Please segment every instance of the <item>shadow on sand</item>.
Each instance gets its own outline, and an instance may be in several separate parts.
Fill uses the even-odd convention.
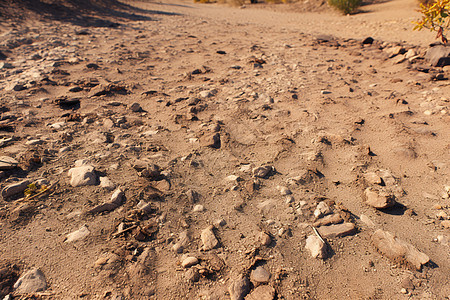
[[[51,1],[47,0],[24,0],[20,1],[6,0],[0,1],[0,22],[17,21],[24,20],[25,16],[30,13],[45,19],[71,23],[75,25],[86,27],[109,27],[114,28],[121,24],[116,22],[129,20],[134,21],[152,21],[152,15],[180,15],[176,13],[154,10],[147,10],[130,5],[117,0],[65,0],[61,1],[55,0]]]

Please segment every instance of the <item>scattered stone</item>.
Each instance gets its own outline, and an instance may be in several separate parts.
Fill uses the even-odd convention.
[[[260,232],[258,236],[258,240],[261,244],[261,245],[265,246],[269,246],[270,245],[272,241],[271,236],[264,232]]]
[[[84,225],[77,230],[71,233],[66,235],[66,238],[64,242],[68,243],[77,241],[85,239],[90,233],[91,233],[86,225]]]
[[[277,190],[279,191],[282,196],[284,196],[291,195],[292,193],[290,189],[284,186],[277,186]]]
[[[413,282],[410,277],[406,277],[402,280],[401,285],[402,287],[408,290],[413,290],[415,287]]]
[[[256,288],[248,295],[245,298],[245,300],[273,300],[275,296],[275,290],[272,286],[266,285],[261,285]]]
[[[0,156],[0,170],[9,170],[15,168],[19,163],[18,161],[10,157],[6,156]]]
[[[197,268],[189,268],[185,273],[185,279],[189,282],[198,282],[200,278],[200,276],[199,272]]]
[[[196,257],[188,257],[184,259],[181,264],[183,268],[188,268],[197,264],[198,264],[199,261],[198,260]]]
[[[266,283],[268,282],[271,276],[270,272],[267,271],[264,267],[260,266],[257,266],[254,271],[253,269],[250,275],[250,280],[255,283],[257,284]]]
[[[319,227],[318,230],[321,236],[325,238],[332,238],[341,237],[349,235],[352,235],[356,233],[356,228],[354,224],[349,222],[346,223]]]
[[[332,213],[332,211],[330,207],[323,201],[321,201],[317,206],[314,212],[315,219],[316,218],[320,218],[331,213]]]
[[[429,257],[425,254],[419,251],[412,245],[399,239],[391,233],[379,229],[372,235],[371,240],[376,249],[382,254],[393,261],[415,268],[417,270],[421,270],[422,265],[428,263]]]
[[[306,243],[305,248],[309,250],[310,251],[313,258],[318,258],[325,259],[327,256],[327,249],[326,245],[318,236],[314,235],[311,235],[306,239]]]
[[[190,236],[188,232],[189,231],[184,231],[180,233],[178,241],[172,246],[172,250],[177,253],[182,253],[184,248],[189,244],[190,240]]]
[[[217,220],[214,223],[214,225],[217,227],[222,227],[226,225],[227,224],[226,220],[225,220],[222,218]]]
[[[195,205],[193,209],[193,212],[203,212],[204,210],[204,209],[203,205],[197,204],[199,205]]]
[[[25,180],[8,185],[2,190],[1,194],[3,198],[4,199],[5,199],[17,194],[22,193],[27,189],[28,185],[31,184],[31,181],[27,179]]]
[[[449,229],[450,227],[450,220],[445,220],[441,222],[441,225],[445,228]]]
[[[143,110],[139,103],[136,103],[136,102],[132,104],[131,103],[130,110],[133,112],[142,112]]]
[[[241,275],[238,279],[234,280],[230,285],[228,289],[230,294],[231,300],[244,300],[244,297],[249,293],[250,289],[250,283],[249,279],[245,276]]]
[[[215,133],[211,134],[207,134],[201,137],[199,141],[200,141],[200,145],[203,147],[208,147],[212,148],[217,149],[221,147],[221,143],[220,134],[218,133]]]
[[[373,44],[374,40],[372,37],[369,37],[365,38],[362,42],[362,44],[371,44],[369,45]]]
[[[380,188],[369,187],[364,192],[366,200],[366,203],[371,206],[378,209],[383,209],[391,207],[395,205],[396,204],[395,197],[395,196],[385,191]]]
[[[17,281],[14,285],[14,289],[16,293],[21,294],[35,293],[44,291],[47,289],[47,285],[45,276],[42,271],[37,268],[33,268],[22,275]]]
[[[376,227],[376,224],[367,216],[363,214],[360,217],[360,219],[363,223],[372,228]]]
[[[83,166],[75,167],[69,170],[67,175],[71,177],[70,181],[70,185],[74,187],[84,186],[89,185],[95,185],[97,181],[96,175],[94,169],[94,167],[89,165],[85,165]]]
[[[115,190],[115,191],[112,195],[110,201],[99,205],[88,211],[88,214],[94,214],[108,211],[112,211],[116,209],[118,207],[122,205],[125,199],[125,195],[123,191],[119,188]]]
[[[364,178],[366,182],[370,185],[378,185],[382,184],[382,180],[380,176],[379,176],[374,172],[368,172],[364,174]]]
[[[116,186],[115,185],[108,177],[101,177],[99,178],[100,184],[100,186],[105,189],[110,191],[114,190]]]
[[[216,237],[213,230],[215,228],[211,225],[203,230],[201,233],[201,239],[203,244],[202,249],[203,251],[207,251],[215,248],[219,246],[219,242]]]
[[[265,178],[271,175],[274,171],[274,167],[267,165],[266,166],[262,166],[260,167],[254,168],[252,172],[254,177],[263,178]]]
[[[334,214],[328,215],[324,217],[313,223],[314,228],[315,227],[324,226],[332,224],[338,224],[343,222],[344,221],[340,215],[336,213]]]
[[[427,51],[425,57],[430,63],[432,66],[439,67],[443,67],[449,65],[450,65],[450,47],[448,46],[443,45],[440,45],[429,48]]]

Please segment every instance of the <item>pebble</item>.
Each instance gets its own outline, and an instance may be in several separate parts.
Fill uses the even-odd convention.
[[[271,236],[264,232],[260,232],[258,236],[258,240],[261,244],[261,245],[265,246],[269,246],[270,245],[272,241]]]
[[[366,199],[366,203],[371,206],[378,209],[383,209],[391,207],[395,205],[395,196],[381,189],[376,189],[372,187],[370,187],[365,190],[364,194]]]
[[[115,185],[115,184],[107,177],[104,176],[99,178],[100,184],[101,187],[105,189],[110,191],[114,190],[116,186]]]
[[[324,202],[322,201],[321,203],[320,201],[316,208],[314,212],[314,214],[315,218],[319,218],[329,214],[333,212],[332,211],[330,207]]]
[[[220,134],[218,133],[214,133],[212,134],[207,134],[201,137],[199,141],[200,141],[200,145],[203,147],[208,147],[217,149],[220,148],[221,144]]]
[[[109,202],[107,202],[98,205],[92,209],[87,212],[90,214],[94,214],[108,211],[112,211],[116,209],[118,207],[122,205],[125,199],[125,195],[123,191],[119,188],[114,191],[114,192],[111,197]]]
[[[216,237],[213,231],[214,227],[211,225],[210,225],[201,232],[201,239],[203,246],[202,245],[202,250],[207,251],[215,248],[219,246],[219,242]]]
[[[253,171],[252,171],[254,176],[260,178],[265,178],[271,174],[273,172],[274,168],[271,166],[261,166],[253,169]]]
[[[200,276],[199,272],[197,268],[189,268],[185,273],[185,279],[189,282],[195,282],[199,281],[200,277]]]
[[[245,300],[273,300],[275,296],[275,290],[272,286],[266,285],[261,285],[257,287],[246,297],[245,296]]]
[[[291,190],[284,186],[277,186],[277,189],[283,197],[284,196],[291,195],[292,194]]]
[[[217,220],[214,223],[214,225],[217,227],[222,227],[226,225],[227,224],[226,220],[225,220],[222,218]]]
[[[305,248],[311,252],[311,256],[314,258],[318,258],[325,259],[327,255],[326,249],[326,245],[318,236],[314,235],[310,235],[306,240],[306,243]]]
[[[22,275],[17,281],[14,285],[15,292],[19,294],[24,294],[41,292],[47,290],[47,285],[45,276],[41,270],[37,268],[33,268]]]
[[[244,300],[244,297],[249,293],[250,289],[250,283],[249,279],[245,276],[241,275],[238,279],[234,280],[230,285],[228,289],[229,291],[231,300]]]
[[[371,238],[372,243],[379,252],[388,258],[395,262],[403,262],[419,271],[421,270],[422,265],[426,264],[429,260],[428,255],[419,251],[412,245],[399,239],[392,234],[388,232],[379,229],[375,231]]]
[[[450,227],[450,220],[445,220],[441,222],[441,225],[445,228],[449,229]]]
[[[250,280],[258,284],[263,283],[267,283],[269,280],[271,276],[270,272],[267,271],[264,267],[260,266],[258,266],[254,271],[253,269],[250,275]]]
[[[141,108],[140,104],[135,102],[136,103],[131,104],[130,109],[133,112],[139,112],[143,111],[142,106]]]
[[[193,211],[194,212],[203,212],[205,210],[203,206],[204,205],[198,204],[194,206]]]
[[[198,264],[199,261],[198,260],[196,257],[188,257],[184,259],[181,264],[183,268],[188,268],[197,264]]]
[[[94,167],[89,165],[83,165],[85,166],[81,166],[73,168],[68,171],[68,176],[72,177],[71,178],[70,181],[70,185],[74,187],[84,186],[89,185],[95,185],[97,180],[96,175],[94,169]]]
[[[369,172],[364,174],[364,178],[368,184],[373,185],[380,185],[382,182],[382,180],[380,176],[379,176],[374,172]]]
[[[66,234],[66,238],[65,242],[68,243],[77,241],[85,239],[90,233],[91,233],[86,225],[84,225],[79,229],[67,235]]]

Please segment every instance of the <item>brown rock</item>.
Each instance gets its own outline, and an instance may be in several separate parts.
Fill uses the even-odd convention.
[[[356,233],[356,228],[354,224],[348,222],[346,223],[334,225],[324,226],[319,227],[318,230],[321,236],[327,238],[344,237],[342,236],[352,235]]]
[[[262,285],[254,289],[246,298],[245,296],[245,300],[273,300],[275,296],[275,290],[273,287],[266,285]]]
[[[245,276],[240,276],[239,278],[233,281],[229,287],[229,291],[231,300],[244,300],[244,298],[248,293],[250,290],[250,283],[249,279]]]
[[[314,227],[326,226],[327,225],[334,224],[338,224],[343,222],[344,221],[340,215],[335,213],[336,214],[328,215],[318,220],[314,223],[313,224]]]
[[[429,257],[425,254],[417,250],[414,246],[399,239],[392,234],[383,230],[379,229],[372,235],[371,239],[373,244],[378,251],[385,256],[395,262],[401,263],[414,268],[417,270],[421,269],[422,265],[426,264],[429,260]]]
[[[270,236],[266,233],[264,232],[260,232],[260,234],[258,236],[258,240],[261,244],[261,245],[265,246],[269,246],[271,244],[272,240]]]
[[[260,266],[258,266],[254,271],[253,269],[250,276],[250,280],[255,283],[267,283],[269,280],[271,276],[270,272],[267,271],[264,267]]]
[[[201,137],[199,141],[200,141],[200,145],[203,147],[208,147],[217,149],[221,147],[221,143],[220,134],[218,133],[214,133],[212,134],[207,134]]]
[[[382,180],[380,176],[379,176],[374,172],[368,172],[364,174],[364,178],[367,183],[371,185],[375,185],[373,184],[380,185],[382,182]]]
[[[395,196],[381,189],[377,189],[373,187],[370,187],[365,190],[364,194],[366,199],[366,203],[371,206],[378,209],[383,209],[391,207],[395,205]]]
[[[210,226],[206,228],[201,232],[201,239],[203,244],[202,249],[202,250],[207,251],[216,248],[218,245],[219,247],[219,242],[216,237],[213,231],[214,226]]]
[[[445,220],[441,222],[441,224],[443,227],[448,229],[449,227],[450,229],[450,220]]]

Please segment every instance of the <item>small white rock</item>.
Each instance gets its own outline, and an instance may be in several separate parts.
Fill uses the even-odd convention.
[[[86,225],[84,225],[77,230],[67,235],[66,234],[66,239],[65,241],[66,243],[73,242],[84,239],[85,238],[91,233]]]
[[[203,212],[204,210],[204,206],[200,204],[198,204],[194,206],[193,211],[194,212]]]

